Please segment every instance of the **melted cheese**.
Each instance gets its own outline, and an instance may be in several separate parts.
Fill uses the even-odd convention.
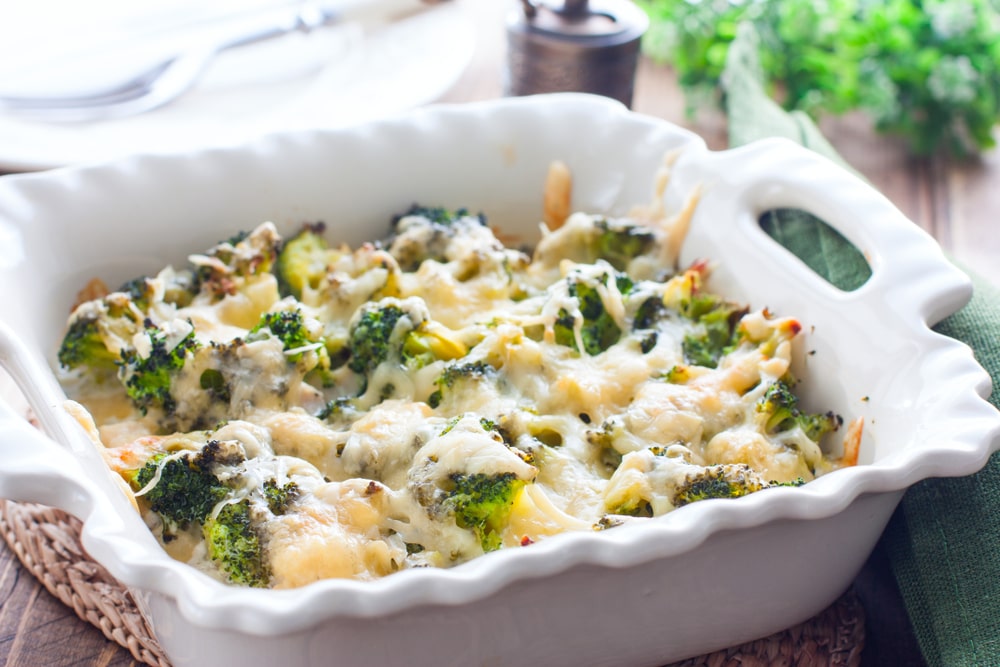
[[[455,565],[494,548],[524,545],[568,531],[607,527],[632,516],[659,516],[684,503],[678,494],[701,474],[732,470],[769,482],[808,479],[837,465],[799,428],[769,428],[759,405],[770,387],[787,376],[799,324],[761,310],[738,314],[733,341],[705,366],[691,361],[689,346],[710,336],[696,309],[707,264],[675,274],[679,246],[699,196],[695,193],[672,215],[658,204],[640,211],[637,220],[614,220],[577,212],[545,232],[532,257],[505,247],[479,218],[466,217],[447,225],[411,215],[398,222],[397,235],[383,243],[331,250],[318,265],[324,272],[296,297],[285,293],[258,254],[277,238],[269,222],[222,253],[192,256],[192,263],[226,277],[221,288],[170,301],[165,296],[184,282],[182,273],[168,268],[150,281],[153,297],[148,313],[105,325],[101,333],[110,351],[133,348],[140,357],[150,354],[149,339],[135,328],[136,317],[151,317],[167,336],[169,350],[193,328],[200,345],[172,377],[170,408],[141,413],[113,380],[66,385],[95,418],[81,421],[103,443],[109,467],[127,480],[157,456],[194,456],[213,441],[227,455],[208,465],[229,491],[210,516],[230,502],[249,500],[272,588],[292,588],[330,577],[370,579],[411,567]],[[367,370],[325,357],[349,350],[362,309],[392,306],[403,313],[392,329],[386,357]],[[196,523],[164,542],[171,554],[223,579],[226,572],[210,558]],[[255,330],[264,313],[301,312],[310,342],[290,350],[276,334]],[[608,230],[652,241],[632,258],[602,256]],[[492,513],[461,513],[495,493],[487,484],[456,496],[459,484],[500,479],[511,485]],[[106,317],[112,308],[133,308],[125,295],[116,293],[80,307],[74,317]],[[293,484],[298,492],[285,507],[270,506],[262,489],[270,484]],[[137,503],[154,533],[166,540],[166,527],[141,493]],[[423,342],[408,349],[415,331]]]
[[[273,587],[278,588],[294,588],[325,578],[351,578],[368,579],[386,575],[399,568],[407,553],[402,540],[381,536],[380,529],[386,504],[381,491],[370,492],[368,480],[349,480],[341,483],[329,483],[315,490],[310,499],[302,504],[298,511],[274,518],[266,524],[266,540]]]

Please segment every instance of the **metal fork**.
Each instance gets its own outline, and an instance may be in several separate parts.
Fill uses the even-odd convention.
[[[202,44],[159,62],[125,81],[91,93],[61,96],[0,96],[0,113],[28,120],[55,123],[74,123],[116,119],[142,113],[165,105],[181,96],[193,86],[217,54],[226,50],[271,39],[298,31],[307,33],[320,27],[343,23],[370,21],[377,18],[391,18],[415,11],[428,0],[340,0],[333,3],[315,2],[302,4],[289,12],[273,13],[238,33],[207,44]]]

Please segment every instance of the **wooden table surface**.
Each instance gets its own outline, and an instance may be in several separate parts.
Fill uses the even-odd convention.
[[[917,224],[936,238],[950,254],[969,269],[1000,285],[1000,152],[994,150],[976,161],[962,163],[939,157],[928,160],[912,159],[896,142],[874,134],[863,117],[824,120],[821,127],[840,153]],[[136,665],[130,654],[53,598],[22,566],[0,540],[0,664],[11,667],[104,666]],[[865,607],[868,623],[863,665],[921,665],[883,553],[877,549],[855,585]],[[462,102],[495,98],[501,95],[501,80],[506,46],[503,19],[510,6],[506,0],[456,0],[467,11],[477,30],[477,50],[471,65],[441,101]],[[701,134],[712,148],[726,148],[726,119],[711,109],[693,119],[685,118],[684,99],[669,68],[642,60],[637,75],[634,110],[676,122]]]

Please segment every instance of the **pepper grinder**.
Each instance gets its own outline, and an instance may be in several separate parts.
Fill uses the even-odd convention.
[[[504,84],[504,94],[515,96],[552,92],[584,92],[605,95],[631,107],[641,37],[650,24],[647,15],[630,0],[565,0],[561,7],[553,8],[539,0],[522,0],[519,7],[510,13],[507,23],[508,53]]]

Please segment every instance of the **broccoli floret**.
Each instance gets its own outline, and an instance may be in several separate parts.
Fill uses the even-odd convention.
[[[227,466],[234,466],[239,464],[246,460],[245,451],[240,447],[224,447],[220,441],[216,440],[210,440],[198,453],[193,462],[194,464],[206,469],[216,464]]]
[[[314,365],[311,361],[309,371],[326,372],[332,367],[331,355],[325,340],[320,336],[310,331],[300,310],[285,310],[263,314],[257,325],[248,332],[246,342],[252,342],[259,338],[264,330],[282,341],[285,353],[290,362],[300,362],[308,352],[315,352]]]
[[[828,433],[836,431],[842,423],[842,418],[831,411],[823,413],[800,414],[798,421],[799,426],[810,440],[817,442]]]
[[[720,464],[700,466],[677,460],[670,453],[671,447],[654,446],[638,455],[653,456],[653,470],[660,466],[660,461],[671,473],[666,476],[655,476],[661,485],[665,479],[675,479],[677,466],[682,466],[684,477],[675,483],[671,481],[660,487],[660,492],[666,493],[669,498],[669,504],[656,506],[656,501],[638,485],[633,484],[626,488],[627,492],[614,495],[615,504],[610,506],[611,514],[638,517],[652,517],[700,500],[737,498],[775,486],[798,486],[805,482],[801,479],[791,482],[769,482],[747,464]],[[646,478],[655,484],[654,478]]]
[[[406,212],[393,218],[393,234],[388,243],[388,251],[396,260],[403,271],[416,271],[424,260],[448,261],[446,256],[449,244],[456,236],[472,233],[487,224],[484,214],[472,215],[464,207],[454,210],[438,207],[427,207],[414,205]]]
[[[119,287],[117,292],[127,295],[135,306],[144,313],[148,313],[153,305],[158,301],[180,307],[184,307],[190,304],[197,292],[197,287],[193,276],[190,271],[175,271],[170,266],[162,271],[154,278],[143,276],[128,281]]]
[[[77,317],[70,324],[58,350],[57,357],[60,364],[64,367],[70,369],[80,367],[109,370],[116,369],[121,356],[107,347],[102,336],[99,322],[97,318],[87,317]]]
[[[376,303],[367,303],[363,305],[351,326],[348,341],[350,355],[347,361],[348,368],[363,376],[367,376],[382,363],[387,362],[409,365],[418,368],[436,359],[448,360],[467,354],[467,347],[453,336],[446,328],[428,319],[422,303],[418,300],[400,300],[390,297]]]
[[[733,349],[730,338],[725,336],[723,330],[716,328],[711,328],[701,335],[687,334],[684,338],[682,344],[683,355],[687,363],[708,368],[716,368],[720,358]]]
[[[580,264],[593,264],[601,260],[619,271],[626,271],[644,279],[654,277],[657,271],[653,266],[661,264],[654,257],[662,246],[659,237],[663,235],[655,227],[631,218],[613,218],[578,213],[569,216],[558,228],[550,231],[535,249],[535,259],[554,268],[563,259]],[[649,256],[650,262],[633,262],[639,256]]]
[[[141,354],[134,349],[124,350],[122,354],[122,365],[120,376],[128,395],[144,415],[152,407],[160,407],[169,415],[177,405],[170,391],[173,379],[184,365],[191,354],[200,347],[192,325],[169,333],[155,326],[149,319],[144,324],[144,332],[149,342],[149,350]]]
[[[627,501],[622,503],[615,507],[610,513],[613,515],[618,515],[649,518],[653,517],[653,510],[650,502],[640,497],[630,497]]]
[[[631,331],[643,354],[649,353],[656,347],[660,336],[660,326],[662,321],[669,318],[676,318],[677,314],[669,309],[664,303],[662,295],[658,291],[652,294],[640,288],[631,290],[625,306],[630,312],[634,311],[631,317]]]
[[[143,494],[152,510],[162,518],[164,525],[164,539],[169,540],[178,529],[185,529],[192,523],[202,524],[217,504],[225,498],[229,490],[211,471],[209,467],[211,460],[204,457],[186,454],[176,458],[164,453],[155,456],[136,472],[132,480],[132,486],[137,491],[144,489],[155,480],[155,485]]]
[[[462,392],[472,384],[491,377],[495,370],[489,363],[481,360],[462,364],[454,364],[447,366],[442,374],[435,381],[436,389],[428,398],[428,405],[433,408],[437,408],[449,394],[460,388]]]
[[[798,408],[798,398],[786,382],[779,380],[771,384],[756,404],[755,409],[766,433],[772,434],[793,429],[799,427],[811,441],[817,442],[827,433],[837,430],[842,423],[842,419],[832,412],[822,413],[805,413]]]
[[[717,296],[709,294],[695,295],[683,303],[681,313],[686,317],[700,325],[701,332],[686,334],[682,343],[682,350],[687,363],[710,368],[716,368],[720,358],[735,349],[741,338],[738,326],[740,320],[747,312],[746,308],[724,300]]]
[[[331,249],[323,235],[325,231],[325,225],[321,223],[304,226],[298,234],[283,243],[276,262],[275,273],[278,278],[280,291],[283,296],[291,295],[298,299],[302,298],[303,291],[307,288],[317,289],[327,274],[330,266],[339,254],[336,250]]]
[[[219,466],[235,467],[246,459],[242,448],[229,446],[212,439],[200,451],[177,454],[162,453],[155,456],[131,476],[132,487],[138,491],[152,485],[142,496],[162,519],[164,542],[174,539],[178,530],[185,530],[192,526],[198,526],[207,546],[209,557],[218,563],[231,581],[252,586],[267,586],[269,579],[268,569],[264,559],[258,524],[255,520],[250,498],[231,503],[232,489],[215,474]],[[265,480],[253,496],[262,498],[273,515],[285,514],[301,493],[298,485],[291,480],[281,484],[272,478]]]
[[[648,227],[629,220],[619,219],[598,219],[594,222],[597,233],[594,243],[596,257],[607,261],[618,270],[624,270],[629,261],[649,251],[654,245],[656,240],[654,231]]]
[[[486,224],[485,214],[471,215],[466,207],[452,210],[444,207],[430,207],[414,204],[408,211],[394,217],[393,226],[398,227],[401,221],[406,218],[413,217],[423,218],[430,222],[440,225],[449,225],[457,221],[468,218],[475,219],[481,226]]]
[[[143,312],[147,312],[154,298],[154,288],[149,278],[144,276],[129,281],[123,284],[117,291],[126,294],[137,307]]]
[[[249,330],[246,340],[250,342],[260,339],[254,335],[266,329],[274,336],[281,340],[285,351],[297,351],[292,360],[300,358],[303,353],[303,348],[314,346],[317,341],[312,340],[305,326],[301,310],[284,310],[276,312],[262,314],[259,323]]]
[[[277,481],[273,479],[267,479],[263,484],[262,491],[268,506],[272,514],[277,515],[285,514],[290,504],[294,502],[300,495],[301,491],[298,485],[294,481],[289,481],[280,486]]]
[[[666,314],[668,310],[660,297],[649,297],[642,302],[637,310],[633,320],[633,331],[645,330],[654,328],[657,324]]]
[[[708,368],[716,368],[721,357],[734,350],[744,337],[738,323],[749,310],[744,306],[727,301],[716,295],[702,291],[702,283],[709,267],[703,263],[697,263],[685,272],[677,275],[664,284],[663,294],[658,304],[650,298],[640,306],[633,322],[633,329],[640,329],[655,325],[666,316],[675,313],[695,324],[694,330],[686,335],[682,342],[682,352],[687,363]]]
[[[525,482],[512,473],[508,472],[494,475],[479,473],[472,474],[454,473],[449,476],[451,487],[444,501],[444,506],[453,512],[457,525],[474,531],[480,541],[484,551],[493,551],[499,549],[501,545],[500,533],[505,525],[515,498]]]
[[[637,343],[638,341],[640,351],[644,354],[647,354],[655,348],[658,340],[658,333],[654,331],[647,331],[636,335]]]
[[[123,351],[131,346],[134,334],[142,330],[146,317],[143,309],[139,308],[127,293],[115,292],[98,299],[83,303],[74,310],[57,354],[58,361],[64,368],[72,369],[81,367],[99,371],[113,370],[121,363]]]
[[[596,356],[619,341],[622,331],[605,306],[603,299],[593,279],[579,275],[572,275],[567,278],[569,295],[577,300],[578,306],[577,310],[582,320],[580,335],[584,350],[588,354]],[[578,350],[575,328],[578,314],[561,307],[554,325],[555,343]],[[607,286],[613,278],[619,292],[625,294],[633,287],[627,277],[608,273],[599,279]]]
[[[773,433],[794,428],[796,419],[799,412],[797,405],[798,399],[785,382],[779,380],[770,385],[763,396],[759,399],[755,407],[756,413],[764,418],[764,430],[768,433]]]
[[[786,481],[769,481],[767,488],[780,487],[798,487],[803,486],[806,482],[805,478],[799,477],[792,480]]]
[[[438,437],[431,438],[421,449],[418,459],[407,473],[407,489],[433,520],[441,521],[453,520],[456,526],[469,532],[468,538],[475,538],[475,546],[471,551],[463,546],[451,551],[453,560],[473,555],[481,550],[490,551],[500,548],[504,529],[513,503],[524,485],[534,479],[539,470],[530,462],[531,454],[508,444],[494,422],[475,413],[464,413],[448,420]],[[488,468],[479,467],[482,462],[488,462]]]
[[[623,296],[629,295],[635,287],[635,283],[627,274],[621,273],[616,273],[614,277],[617,290]]]
[[[196,266],[197,288],[218,298],[236,293],[243,282],[253,277],[270,272],[273,268],[277,257],[281,239],[272,223],[265,223],[248,233],[244,232],[219,243],[201,255],[192,255],[190,259]]]
[[[576,349],[578,349],[574,330],[576,319],[569,311],[563,308],[559,310],[554,325],[554,339],[557,344]]]
[[[351,354],[347,366],[358,374],[366,374],[370,372],[389,357],[393,335],[397,322],[406,315],[402,308],[395,305],[366,304],[363,308],[360,316],[351,329],[349,343]]]
[[[768,483],[760,478],[758,474],[745,464],[719,464],[705,467],[701,472],[688,475],[682,484],[678,486],[674,496],[673,504],[678,507],[700,500],[716,498],[738,498],[768,487]]]
[[[255,587],[266,587],[270,579],[270,572],[263,553],[262,544],[256,523],[253,519],[249,499],[244,499],[237,502],[226,503],[215,517],[209,519],[204,526],[203,533],[210,558],[218,564],[232,582]]]

